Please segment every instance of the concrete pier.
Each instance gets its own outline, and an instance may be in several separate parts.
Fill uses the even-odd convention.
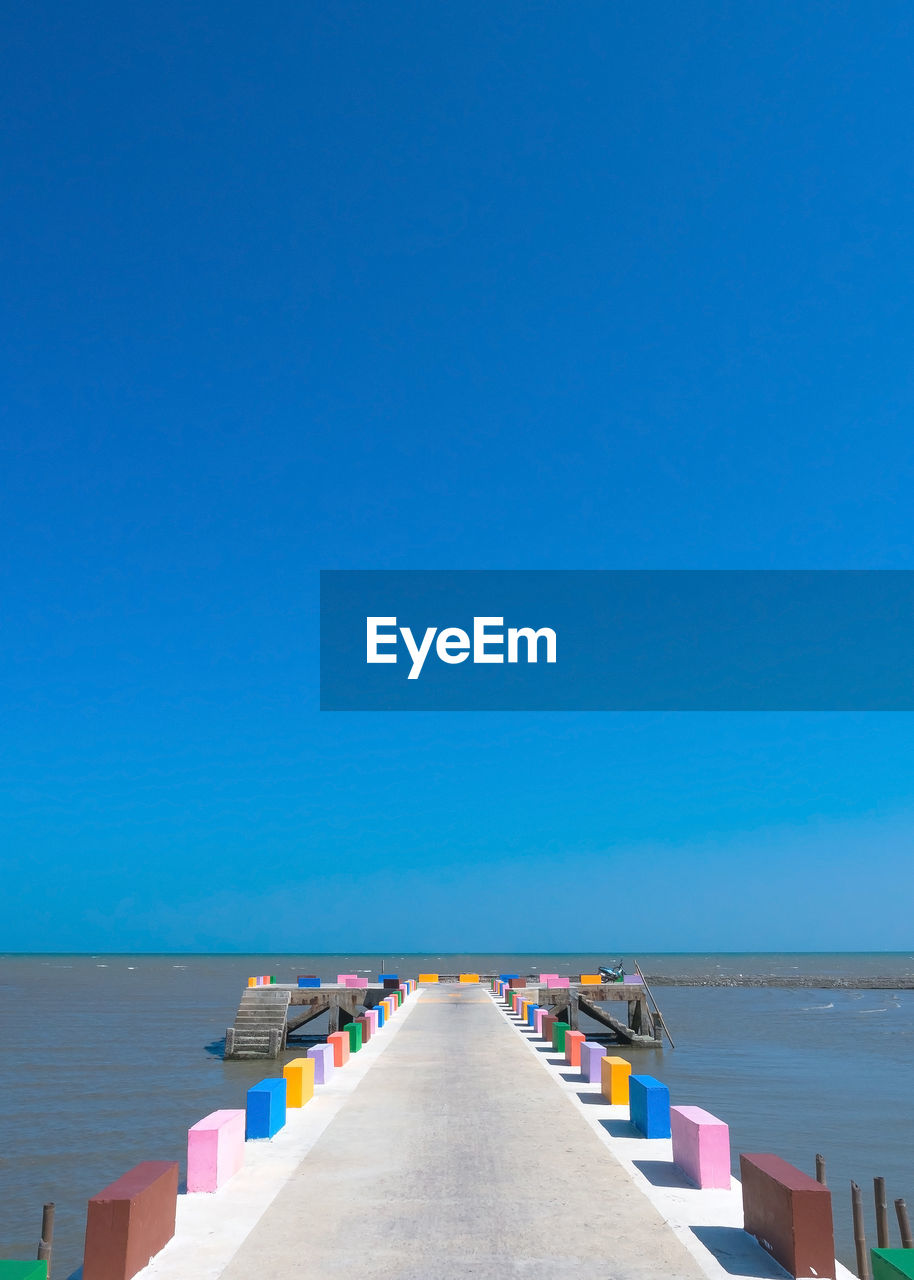
[[[638,1190],[583,1119],[565,1104],[553,1083],[483,989],[464,985],[421,992],[406,1024],[286,1184],[223,1273],[224,1280],[249,1280],[254,1275],[287,1274],[310,1278],[358,1274],[362,1280],[452,1280],[522,1277],[526,1280],[576,1280],[587,1274],[624,1280],[697,1280],[703,1273],[658,1212]]]
[[[262,1275],[291,1275],[307,1280],[351,1274],[365,1280],[630,1280],[716,1280],[786,1274],[743,1229],[738,1189],[701,1191],[673,1166],[670,1141],[636,1138],[626,1107],[608,1105],[599,1090],[478,985],[426,988],[409,998],[382,1033],[369,1041],[270,1142],[249,1143],[246,1165],[216,1196],[179,1196],[176,1236],[140,1275],[151,1280],[249,1280]]]

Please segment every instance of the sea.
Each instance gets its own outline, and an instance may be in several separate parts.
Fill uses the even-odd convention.
[[[0,1258],[35,1258],[44,1202],[56,1203],[53,1280],[79,1276],[88,1198],[142,1160],[178,1160],[183,1167],[187,1128],[213,1109],[243,1107],[246,1088],[275,1069],[264,1062],[223,1061],[223,1039],[249,975],[274,974],[280,982],[308,972],[333,980],[339,972],[417,974],[421,972],[590,972],[618,956],[525,954],[411,955],[0,955]],[[668,1083],[673,1101],[700,1105],[729,1123],[736,1174],[739,1152],[772,1151],[813,1174],[817,1152],[823,1154],[833,1198],[838,1257],[853,1268],[850,1180],[864,1188],[869,1243],[875,1243],[872,1178],[885,1177],[889,1203],[901,1196],[914,1206],[914,990],[816,988],[814,978],[887,979],[901,983],[914,979],[914,954],[801,954],[643,954],[636,957],[653,988],[676,1047],[627,1051],[640,1068]],[[766,977],[804,979],[813,986],[663,986],[664,979],[688,978],[697,983]],[[899,1243],[892,1213],[893,1244]]]

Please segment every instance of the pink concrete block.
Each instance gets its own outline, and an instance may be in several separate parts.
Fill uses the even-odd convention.
[[[214,1192],[227,1182],[243,1165],[245,1145],[245,1110],[217,1110],[192,1126],[188,1132],[187,1167],[187,1192]]]
[[[549,1013],[549,1009],[545,1007],[539,1007],[534,1012],[534,1026],[536,1036],[542,1038],[543,1034],[543,1030],[542,1026],[543,1020]]]
[[[556,977],[558,976],[549,978],[546,985],[548,989],[560,989],[569,988],[569,977]]]
[[[373,1008],[366,1011],[366,1018],[370,1021],[372,1035],[377,1034],[379,1027],[379,1016],[376,1008]]]
[[[673,1161],[701,1189],[715,1188],[729,1189],[731,1184],[729,1130],[728,1125],[701,1108],[694,1106],[675,1106],[670,1109]]]
[[[348,979],[355,979],[359,976],[355,974],[339,974],[337,978],[337,984],[346,985]]]
[[[540,973],[540,983],[543,984],[547,983],[551,979],[558,978],[559,974],[544,974]]]
[[[599,1043],[591,1041],[582,1041],[580,1048],[580,1067],[582,1077],[589,1083],[602,1084],[602,1060],[606,1053],[606,1047]]]
[[[580,1046],[584,1042],[585,1038],[584,1034],[578,1031],[570,1030],[565,1032],[565,1060],[568,1065],[576,1067],[580,1067]]]
[[[364,980],[356,976],[347,976],[345,983],[346,988],[362,988],[367,985]]]

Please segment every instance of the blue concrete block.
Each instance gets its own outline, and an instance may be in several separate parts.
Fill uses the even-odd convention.
[[[645,1138],[671,1138],[669,1090],[666,1085],[650,1076],[632,1074],[629,1079],[629,1096],[630,1120]]]
[[[319,988],[321,984],[320,978],[298,978],[298,988]]]
[[[506,982],[513,980],[518,979],[521,975],[514,973],[510,974],[499,974],[499,979]]]
[[[385,1010],[381,1003],[374,1007],[378,1015],[378,1025],[379,1029],[385,1025]]]
[[[285,1078],[267,1078],[247,1090],[245,1140],[271,1138],[286,1124],[286,1109],[287,1083]]]
[[[378,981],[382,982],[386,980],[399,981],[399,975],[395,974],[378,974]]]
[[[528,1026],[535,1027],[535,1011],[539,1008],[538,1004],[531,1004],[528,1008],[526,1021]]]

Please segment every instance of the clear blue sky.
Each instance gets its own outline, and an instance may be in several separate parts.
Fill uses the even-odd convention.
[[[2,16],[2,301],[0,838],[4,865],[1,947],[28,949],[675,949],[911,946],[914,729],[911,716],[321,715],[316,708],[318,568],[912,568],[914,430],[914,27],[908,5],[823,4],[387,3],[73,5],[11,2]]]

